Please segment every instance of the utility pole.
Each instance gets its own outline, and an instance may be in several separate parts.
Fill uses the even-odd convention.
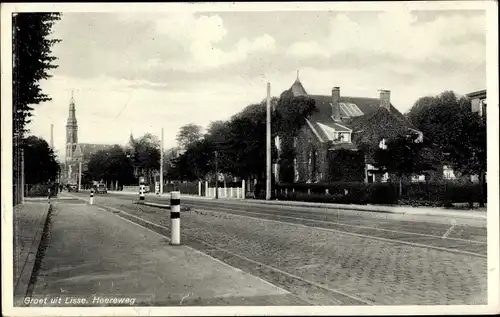
[[[24,202],[25,192],[25,174],[24,169],[25,171],[24,154],[24,149],[21,148],[20,151],[21,161],[20,159],[21,171],[21,189],[20,193],[21,198],[20,201],[23,202]]]
[[[219,152],[215,151],[215,181],[216,179],[215,186],[215,199],[218,199],[218,153]]]
[[[270,84],[268,81],[267,86],[267,109],[266,132],[266,200],[271,200],[271,109]]]
[[[79,165],[79,171],[78,186],[78,191],[81,191],[81,186],[82,170],[82,163],[80,160]]]
[[[55,125],[51,124],[50,135],[50,146],[52,150],[54,150],[53,135],[53,130],[54,126]]]
[[[161,143],[160,147],[161,151],[160,162],[160,194],[163,194],[163,174],[164,156],[164,132],[163,128],[162,126],[161,133]]]

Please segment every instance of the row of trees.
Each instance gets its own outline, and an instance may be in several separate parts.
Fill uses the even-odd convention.
[[[56,57],[52,56],[52,47],[61,40],[51,37],[53,25],[62,17],[59,13],[16,13],[12,15],[13,39],[12,99],[13,145],[13,168],[14,204],[19,203],[21,188],[21,160],[20,150],[24,148],[25,168],[25,183],[43,183],[55,180],[59,167],[52,151],[44,140],[32,136],[26,137],[29,132],[26,126],[30,123],[34,106],[52,99],[41,90],[40,82],[51,77],[50,71],[58,67],[55,63]]]
[[[266,164],[266,100],[259,103],[249,105],[227,121],[216,121],[209,124],[207,131],[203,135],[201,126],[190,124],[182,127],[177,136],[179,147],[169,161],[168,177],[173,179],[192,180],[201,180],[207,178],[214,180],[216,167],[219,173],[226,175],[229,180],[234,177],[245,179],[249,177],[264,181]],[[276,148],[274,144],[276,135],[291,134],[296,133],[305,123],[305,118],[316,110],[313,99],[305,97],[292,98],[285,94],[278,98],[271,98],[272,146],[272,156],[274,163],[278,158]],[[289,165],[293,163],[293,158],[288,160]]]
[[[416,135],[412,137],[400,136],[388,141],[386,149],[378,149],[375,154],[376,165],[381,171],[391,173],[400,177],[418,174],[437,174],[442,175],[443,165],[451,167],[455,172],[465,175],[483,175],[486,171],[486,121],[477,114],[471,111],[470,101],[464,97],[459,97],[450,90],[437,96],[420,98],[408,112],[407,117],[424,135],[423,142],[416,142]]]
[[[156,136],[148,133],[139,138],[134,139],[131,135],[129,142],[126,146],[115,145],[109,148],[98,151],[91,156],[83,173],[82,180],[85,184],[93,181],[102,181],[110,183],[129,184],[137,183],[139,176],[143,176],[152,184],[154,175],[159,171],[160,161],[160,142]]]

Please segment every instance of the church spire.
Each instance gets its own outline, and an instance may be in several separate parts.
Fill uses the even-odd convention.
[[[71,92],[71,97],[69,107],[69,113],[66,126],[66,160],[67,162],[72,160],[74,152],[78,143],[78,126],[76,116],[75,102],[74,100],[73,89]]]

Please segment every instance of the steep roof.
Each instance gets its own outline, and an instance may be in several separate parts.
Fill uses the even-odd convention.
[[[294,96],[300,96],[307,95],[307,93],[300,81],[297,79],[290,88],[289,90],[291,91]]]
[[[366,133],[373,135],[373,129],[377,126],[388,124],[388,127],[381,127],[380,131],[385,131],[381,134],[394,134],[384,129],[392,129],[399,132],[403,129],[405,130],[410,129],[418,131],[415,127],[394,105],[390,104],[390,112],[380,106],[380,100],[376,98],[341,96],[339,100],[341,120],[335,122],[332,116],[333,112],[332,105],[332,97],[327,95],[308,95],[298,78],[291,87],[286,92],[291,92],[294,96],[303,95],[315,100],[316,111],[312,113],[307,122],[309,126],[322,142],[334,139],[332,129],[338,132],[352,132],[352,141],[356,143],[362,139],[367,139],[361,136]]]

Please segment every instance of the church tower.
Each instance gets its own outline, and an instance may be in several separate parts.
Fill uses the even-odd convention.
[[[67,120],[66,129],[66,162],[69,163],[72,161],[73,155],[78,143],[78,126],[76,116],[75,102],[74,101],[73,92],[72,90],[69,108],[69,115]]]

